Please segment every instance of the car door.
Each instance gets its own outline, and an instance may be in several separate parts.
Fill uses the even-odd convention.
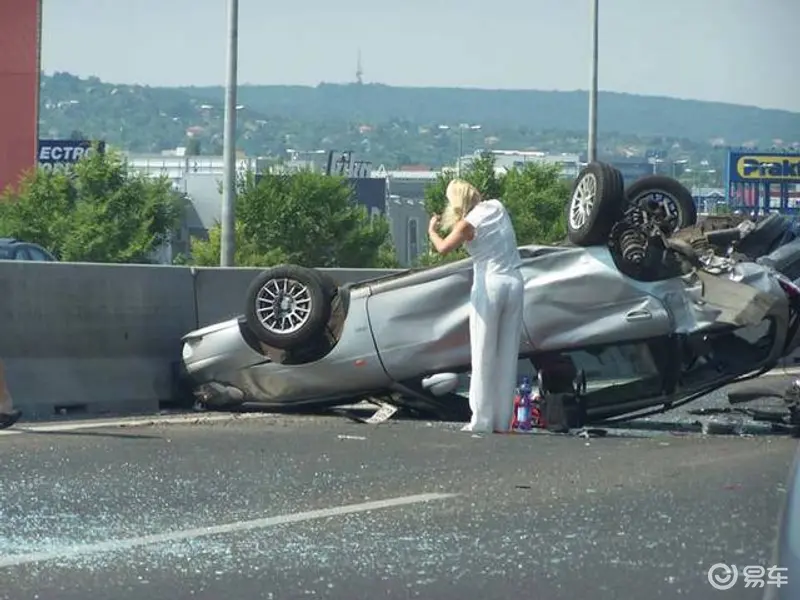
[[[651,339],[671,334],[673,330],[672,316],[663,303],[642,284],[622,275],[616,267],[608,249],[600,246],[585,248],[543,248],[524,261],[522,271],[525,282],[525,295],[523,317],[526,330],[535,350],[539,352],[561,351],[578,347],[616,344],[628,340]]]
[[[429,373],[468,370],[471,360],[469,325],[470,296],[473,277],[472,264],[468,261],[461,261],[384,280],[372,285],[367,304],[370,323],[377,351],[387,373],[393,380],[400,381]],[[530,351],[529,339],[523,330],[520,342],[520,355]]]

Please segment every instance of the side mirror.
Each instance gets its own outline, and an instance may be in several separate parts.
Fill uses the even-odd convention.
[[[422,380],[422,385],[423,389],[430,392],[435,396],[442,396],[452,392],[457,388],[459,380],[457,374],[453,373],[439,373],[427,377]]]

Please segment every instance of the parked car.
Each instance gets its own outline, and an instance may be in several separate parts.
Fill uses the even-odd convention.
[[[604,421],[644,411],[662,411],[697,398],[738,379],[767,372],[798,345],[800,288],[769,265],[713,251],[711,242],[695,243],[705,234],[679,237],[696,226],[697,215],[689,192],[677,181],[659,176],[642,179],[626,190],[621,173],[607,164],[591,163],[578,174],[567,209],[569,241],[561,246],[528,245],[520,247],[525,284],[524,323],[518,357],[540,374],[545,394],[573,393],[577,400],[567,417],[571,426]],[[466,399],[456,391],[460,375],[470,371],[468,307],[472,277],[471,258],[445,265],[405,271],[342,287],[323,271],[289,264],[267,269],[254,278],[243,300],[243,315],[187,333],[183,339],[183,367],[196,396],[209,407],[255,404],[277,408],[348,403],[373,397],[418,411],[461,420],[469,417]],[[755,224],[739,241],[761,231]],[[760,245],[771,252],[772,241]]]
[[[53,255],[40,245],[28,242],[21,241],[14,238],[0,238],[0,260],[44,261],[51,262],[56,262],[57,260]]]

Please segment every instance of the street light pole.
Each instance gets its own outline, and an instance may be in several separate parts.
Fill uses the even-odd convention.
[[[477,124],[461,123],[459,126],[459,154],[457,163],[456,167],[457,171],[457,177],[461,177],[461,169],[463,153],[463,135],[465,130],[476,131],[480,130],[482,126]]]
[[[226,93],[225,101],[223,151],[224,166],[221,217],[221,241],[220,266],[229,267],[234,265],[235,247],[235,212],[234,207],[236,191],[236,160],[235,150],[236,146],[237,100],[238,42],[238,0],[228,0],[228,28],[227,32],[228,44],[227,52]]]
[[[592,47],[591,72],[591,81],[589,95],[589,115],[588,138],[588,162],[594,162],[597,157],[597,107],[598,85],[598,66],[599,46],[598,42],[599,24],[599,0],[591,0],[591,11],[592,33],[591,37]]]
[[[465,128],[462,124],[459,127],[459,153],[457,161],[457,177],[460,178],[461,176],[461,164],[463,153],[463,133]]]

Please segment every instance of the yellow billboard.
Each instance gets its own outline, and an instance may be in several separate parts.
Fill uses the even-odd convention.
[[[800,182],[800,155],[789,156],[785,155],[751,154],[742,154],[735,157],[735,180],[742,181],[785,182]]]

